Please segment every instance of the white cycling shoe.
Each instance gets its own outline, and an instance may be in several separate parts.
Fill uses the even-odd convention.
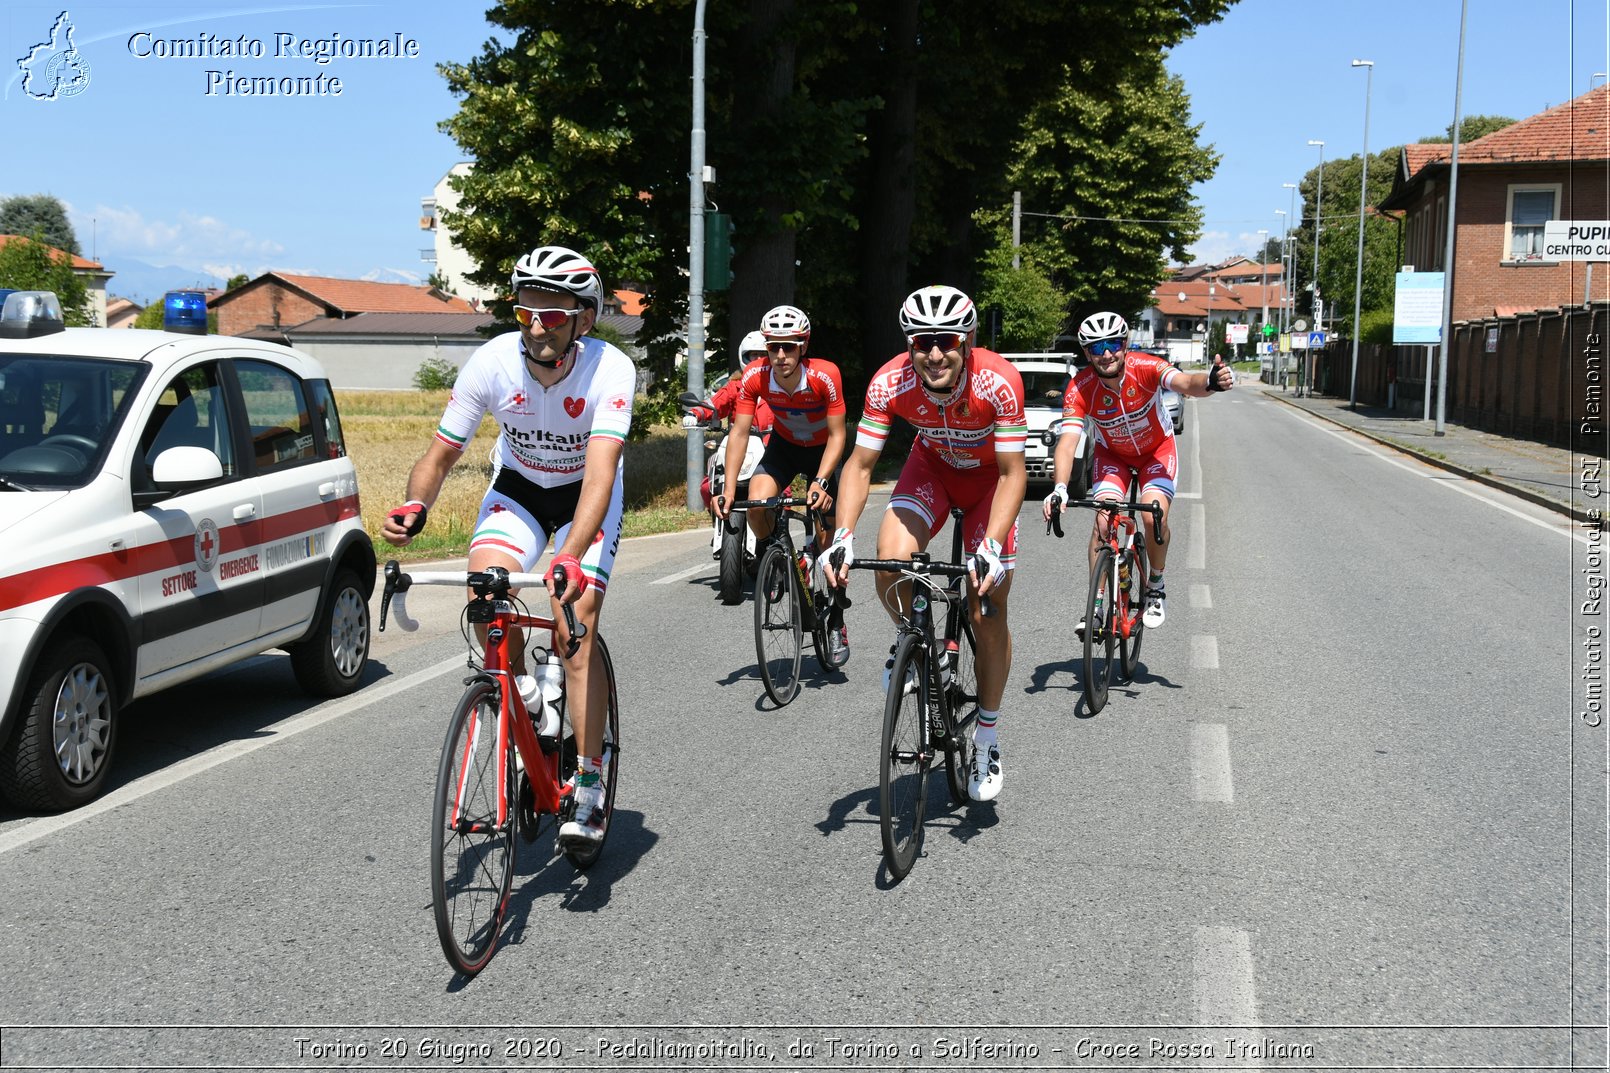
[[[1166,595],[1162,589],[1152,589],[1147,591],[1142,620],[1145,628],[1153,629],[1162,626],[1166,619]]]
[[[1004,780],[999,747],[993,744],[983,749],[974,743],[971,753],[968,793],[971,799],[981,802],[992,801],[1000,794]]]

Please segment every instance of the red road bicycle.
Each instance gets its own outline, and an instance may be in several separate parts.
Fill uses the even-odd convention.
[[[545,817],[552,817],[554,830],[575,812],[567,773],[575,770],[577,747],[565,693],[554,702],[558,717],[551,734],[541,734],[510,675],[510,632],[513,627],[555,635],[555,620],[531,614],[509,590],[535,587],[546,596],[542,575],[493,568],[479,572],[403,572],[396,561],[386,563],[379,629],[384,632],[388,608],[394,602],[397,624],[409,632],[419,627],[406,613],[406,593],[413,584],[465,587],[473,593],[462,614],[461,630],[470,648],[470,675],[451,719],[437,773],[432,818],[431,847],[432,900],[438,936],[449,963],[468,976],[479,972],[492,958],[508,907],[516,853],[515,826],[528,844],[537,841]],[[606,816],[612,815],[617,786],[619,742],[617,689],[612,661],[601,635],[592,640],[608,691],[603,773]],[[560,844],[558,850],[580,871],[593,866],[602,851],[603,841],[586,845]],[[562,607],[573,655],[585,633],[569,604]],[[478,659],[472,626],[485,625],[487,639]]]
[[[1108,499],[1069,500],[1069,506],[1088,507],[1107,514],[1106,539],[1100,542],[1091,571],[1085,609],[1083,643],[1084,696],[1090,714],[1101,712],[1108,698],[1116,647],[1121,682],[1133,680],[1145,628],[1143,615],[1149,567],[1144,538],[1136,515],[1151,512],[1155,543],[1162,544],[1161,507],[1155,503],[1141,505],[1137,501],[1138,475],[1131,469],[1128,502]],[[1053,500],[1048,527],[1061,539],[1060,503]]]

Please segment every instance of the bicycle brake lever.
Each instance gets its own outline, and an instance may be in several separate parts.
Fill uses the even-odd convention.
[[[561,602],[561,610],[566,624],[570,639],[566,647],[565,658],[569,659],[574,657],[579,649],[581,639],[586,636],[587,631],[585,626],[577,621],[571,604]],[[563,573],[558,573],[554,578],[554,598],[561,601],[567,586],[567,579]]]
[[[1063,502],[1059,496],[1053,498],[1051,505],[1051,512],[1047,527],[1047,532],[1053,532],[1058,539],[1063,538],[1064,534],[1060,519],[1060,515]]]
[[[1150,507],[1154,522],[1153,529],[1154,543],[1159,546],[1163,545],[1164,541],[1164,536],[1161,527],[1161,516],[1162,512],[1160,504],[1152,503]]]
[[[994,618],[995,610],[988,596],[980,594],[978,597],[981,617],[986,618]],[[975,577],[984,574],[984,565],[982,561],[982,556],[975,555],[971,564]]]

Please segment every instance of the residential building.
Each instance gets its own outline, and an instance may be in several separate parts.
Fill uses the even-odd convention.
[[[340,319],[363,313],[475,313],[469,302],[425,286],[309,276],[270,271],[245,284],[209,300],[209,310],[217,314],[219,334],[250,336],[263,333],[270,338],[281,338],[285,329],[302,325],[317,318]]]
[[[107,284],[115,272],[107,270],[102,264],[76,254],[70,254],[55,247],[47,247],[53,258],[59,261],[63,256],[70,259],[73,272],[83,280],[90,299],[94,327],[107,325],[108,300],[107,295]],[[0,247],[12,241],[30,242],[25,236],[9,235],[0,235]]]
[[[485,287],[470,282],[469,275],[478,266],[456,242],[452,233],[441,221],[441,211],[457,210],[460,202],[459,194],[448,184],[451,178],[469,174],[474,166],[469,162],[459,162],[435,184],[432,195],[421,199],[420,229],[431,234],[434,245],[421,251],[421,259],[432,266],[430,271],[442,281],[446,291],[466,299],[480,307],[503,295],[503,289]]]
[[[1543,228],[1549,220],[1601,221],[1610,217],[1605,176],[1610,163],[1610,84],[1603,84],[1572,100],[1459,147],[1454,259],[1451,269],[1452,320],[1456,322],[1516,314],[1580,303],[1588,297],[1586,264],[1548,260],[1543,251]],[[1449,143],[1404,145],[1391,193],[1378,207],[1384,212],[1401,213],[1402,263],[1421,271],[1444,271],[1452,147]],[[1592,300],[1610,298],[1610,273],[1600,271],[1592,280]]]
[[[121,297],[112,297],[108,299],[105,326],[109,328],[132,328],[136,319],[142,311],[142,307],[129,299]]]

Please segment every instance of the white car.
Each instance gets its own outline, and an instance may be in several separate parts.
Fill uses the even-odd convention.
[[[120,710],[131,701],[272,648],[286,648],[298,683],[316,695],[337,696],[357,688],[368,660],[375,554],[361,524],[357,483],[327,378],[313,358],[287,347],[244,339],[164,331],[64,328],[53,294],[0,291],[0,793],[22,809],[60,809],[82,805],[102,792],[117,744]]]
[[[1073,354],[1041,353],[1003,354],[1023,377],[1025,415],[1027,423],[1025,458],[1028,479],[1031,484],[1050,484],[1053,480],[1053,455],[1056,440],[1061,431],[1064,394],[1075,368],[1074,361],[1083,359]],[[1086,430],[1069,484],[1070,496],[1078,499],[1088,493],[1093,455],[1093,426],[1087,417]]]

